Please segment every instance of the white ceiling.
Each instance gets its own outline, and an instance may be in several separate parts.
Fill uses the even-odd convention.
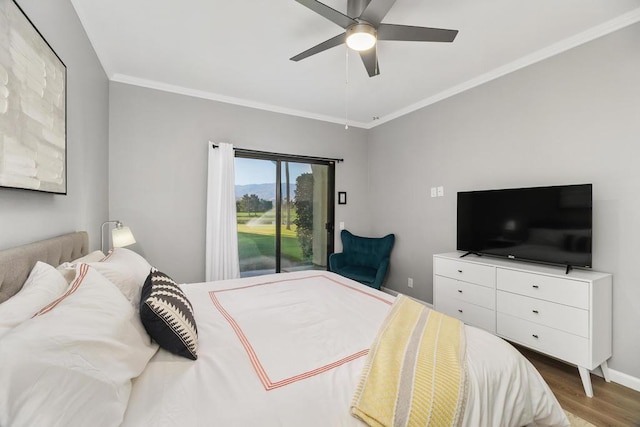
[[[133,0],[71,0],[108,76],[112,80],[334,122],[369,128],[479,84],[640,20],[640,0],[398,0],[382,22],[397,24],[458,29],[459,33],[454,43],[380,42],[378,49],[380,76],[369,78],[356,52],[348,52],[344,44],[296,63],[290,57],[342,32],[341,28],[293,0]],[[326,0],[326,4],[346,14],[346,0]]]

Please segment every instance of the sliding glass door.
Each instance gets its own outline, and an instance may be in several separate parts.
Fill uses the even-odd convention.
[[[236,201],[239,255],[241,276],[248,272],[253,275],[276,273],[276,198],[277,188],[275,180],[278,165],[270,160],[235,158],[235,191]]]
[[[279,272],[314,269],[326,270],[329,256],[333,251],[333,229],[334,163],[329,161],[310,161],[304,158],[266,154],[250,155],[237,153],[235,166],[239,256],[241,277]]]

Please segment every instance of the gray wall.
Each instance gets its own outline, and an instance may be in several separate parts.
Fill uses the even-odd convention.
[[[373,129],[369,136],[371,220],[373,233],[395,232],[397,236],[387,286],[432,303],[432,254],[455,250],[456,228],[456,191],[578,183],[594,183],[594,270],[614,273],[613,357],[609,367],[640,378],[640,269],[637,264],[640,233],[640,65],[640,23],[627,28]],[[445,197],[431,198],[429,192],[431,186],[444,186]],[[415,289],[407,288],[407,276],[415,278]]]
[[[110,86],[110,217],[119,219],[130,226],[138,242],[134,248],[158,268],[181,282],[204,281],[205,222],[208,142],[229,142],[240,148],[323,157],[344,158],[344,162],[336,165],[336,191],[348,191],[348,205],[336,205],[336,222],[344,221],[348,229],[363,234],[369,233],[366,130],[353,128],[345,131],[344,126],[295,117],[112,82]],[[337,238],[337,251],[341,247]]]
[[[23,0],[17,2],[67,66],[67,169],[68,195],[55,195],[22,190],[0,188],[0,249],[9,247],[76,230],[89,230],[92,248],[98,249],[100,243],[99,234],[100,223],[108,218],[108,80],[69,0],[40,1],[36,0]]]

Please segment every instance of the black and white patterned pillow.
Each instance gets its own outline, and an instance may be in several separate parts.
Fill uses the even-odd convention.
[[[140,315],[142,323],[149,334],[161,347],[173,353],[193,360],[197,360],[197,350],[198,342],[197,329],[191,304],[181,289],[170,277],[154,268],[148,276],[142,289],[140,304]]]

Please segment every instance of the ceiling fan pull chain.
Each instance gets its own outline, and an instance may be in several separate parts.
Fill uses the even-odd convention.
[[[348,94],[349,72],[349,49],[347,46],[346,50],[345,63],[346,63],[345,68],[345,130],[348,130]]]

